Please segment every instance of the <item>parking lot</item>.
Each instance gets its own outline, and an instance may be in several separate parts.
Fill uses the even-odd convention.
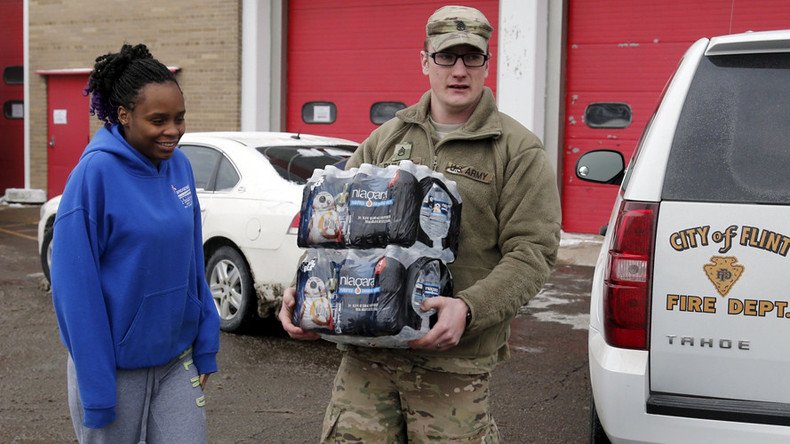
[[[500,365],[493,373],[493,413],[506,443],[567,443],[586,442],[588,435],[589,398],[586,341],[591,267],[562,265],[557,268],[541,294],[523,308],[512,325],[511,347],[512,359]],[[65,350],[59,342],[50,295],[45,284],[36,250],[36,226],[39,206],[0,206],[0,323],[0,442],[74,442],[65,395]],[[333,345],[323,341],[303,343],[288,339],[277,326],[269,322],[250,335],[221,334],[220,371],[209,380],[206,390],[210,443],[291,443],[316,442],[339,356]]]

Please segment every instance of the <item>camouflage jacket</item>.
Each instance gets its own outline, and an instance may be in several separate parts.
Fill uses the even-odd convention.
[[[498,111],[492,91],[486,87],[479,104],[466,124],[437,143],[433,137],[434,130],[428,118],[431,92],[426,92],[417,104],[396,113],[396,117],[385,123],[365,140],[348,162],[347,167],[355,167],[363,163],[385,165],[407,159],[430,166],[456,182],[463,200],[459,249],[456,261],[450,267],[454,281],[455,295],[466,302],[471,312],[471,321],[457,346],[449,351],[356,349],[376,361],[375,356],[385,355],[382,359],[406,359],[415,364],[440,370],[468,373],[491,370],[499,360],[509,357],[507,342],[510,332],[509,324],[521,307],[541,289],[555,262],[560,234],[560,203],[555,175],[539,139],[514,119]]]

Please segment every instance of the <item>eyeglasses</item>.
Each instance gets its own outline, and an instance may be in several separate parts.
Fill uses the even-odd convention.
[[[460,57],[467,68],[481,67],[484,66],[489,57],[487,54],[477,53],[458,54],[447,52],[434,52],[429,55],[438,66],[450,67],[454,66]]]

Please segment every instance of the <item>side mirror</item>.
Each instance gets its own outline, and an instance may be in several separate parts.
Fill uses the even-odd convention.
[[[575,170],[576,175],[579,179],[591,182],[607,184],[620,185],[624,177],[625,167],[624,158],[620,152],[611,150],[595,150],[587,153],[581,156],[577,162]]]

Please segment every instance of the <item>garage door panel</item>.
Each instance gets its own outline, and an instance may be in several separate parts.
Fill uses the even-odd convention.
[[[370,121],[370,108],[375,102],[386,101],[399,101],[405,104],[417,101],[420,97],[409,91],[401,92],[391,92],[343,94],[323,94],[319,95],[309,94],[294,95],[293,99],[295,103],[303,103],[320,100],[334,103],[337,109],[336,121],[332,124],[313,124],[305,123],[301,117],[301,108],[298,118],[293,120],[290,131],[297,131],[320,134],[325,134],[331,128],[337,129],[339,127],[348,134],[356,134],[350,139],[360,141],[369,135],[370,127],[376,126]]]
[[[289,81],[296,82],[300,86],[297,92],[338,91],[418,91],[422,93],[428,89],[428,79],[421,71],[419,49],[408,51],[400,50],[383,50],[372,52],[353,50],[334,51],[332,56],[341,61],[336,68],[329,64],[317,68],[315,60],[322,58],[325,52],[301,51],[294,51],[289,62]],[[496,65],[491,63],[487,83],[491,87],[495,86],[496,72]]]
[[[778,29],[786,29],[790,27],[790,4],[785,0],[751,0],[748,2],[733,2],[732,25],[732,33],[737,33],[749,31],[771,30]]]
[[[376,1],[344,0],[292,0],[287,3],[289,13],[286,130],[344,137],[361,142],[378,126],[370,121],[370,107],[374,102],[393,101],[411,105],[429,88],[428,78],[422,74],[419,58],[425,35],[425,23],[428,17],[447,2],[436,0]],[[303,122],[301,112],[304,104],[313,101],[329,101],[335,104],[338,118],[331,124],[307,124]],[[464,3],[481,10],[495,26],[498,21],[498,0],[479,0]],[[496,43],[497,35],[495,31],[490,50],[493,56],[486,85],[496,90]]]
[[[357,1],[353,2],[330,0],[316,2],[303,0],[290,2],[289,36],[290,42],[306,49],[322,50],[347,47],[351,44],[354,49],[398,49],[406,47],[421,48],[425,37],[425,25],[428,17],[437,9],[447,3],[439,1],[383,2]],[[466,4],[480,9],[496,27],[496,18],[498,14],[498,0],[466,2]],[[495,45],[497,36],[495,31],[491,40]]]
[[[602,92],[581,92],[569,91],[566,103],[566,116],[568,123],[566,135],[566,140],[583,139],[597,139],[601,140],[624,139],[636,141],[641,135],[643,129],[656,107],[660,92],[624,92],[620,91]],[[625,128],[593,128],[587,125],[584,117],[588,106],[596,103],[623,103],[629,106],[631,110],[631,123]]]
[[[662,0],[644,1],[622,0],[600,0],[596,1],[573,1],[569,13],[569,28],[568,41],[569,45],[596,43],[640,43],[657,42],[664,43],[693,41],[704,35],[716,35],[728,33],[732,0]],[[751,2],[743,2],[744,8],[751,8]]]
[[[4,196],[6,188],[24,188],[25,183],[24,122],[23,118],[24,106],[24,88],[22,83],[8,83],[5,79],[5,71],[9,68],[9,73],[21,69],[24,61],[23,40],[23,2],[19,0],[10,1],[4,0],[0,2],[0,29],[2,29],[2,41],[0,41],[0,71],[4,78],[0,80],[0,107],[3,111],[0,115],[0,196]]]
[[[581,154],[593,149],[618,149],[628,161],[639,137],[654,111],[660,94],[687,48],[699,38],[738,32],[786,28],[790,22],[790,10],[787,0],[753,0],[748,1],[716,0],[657,0],[651,1],[613,0],[569,0],[568,5],[567,59],[566,70],[562,185],[563,225],[564,230],[596,233],[600,224],[605,223],[616,195],[616,187],[607,188],[579,182],[574,173],[575,162]],[[587,126],[581,117],[588,104],[594,102],[620,102],[629,104],[632,109],[632,123],[625,129],[594,129]]]
[[[294,72],[289,77],[289,81],[301,83],[303,86],[299,89],[298,93],[336,92],[349,93],[356,91],[367,91],[371,92],[388,91],[404,91],[424,93],[429,87],[427,76],[422,75],[417,58],[403,57],[403,65],[414,66],[410,71],[399,70],[396,65],[388,66],[391,61],[383,60],[378,65],[364,66],[354,69],[354,75],[334,70],[316,70],[312,63],[307,61],[294,60],[290,65]],[[496,70],[492,65],[486,85],[493,89],[495,88]],[[347,60],[357,60],[354,56]],[[333,86],[329,89],[327,85]],[[358,63],[353,61],[349,63]]]
[[[573,214],[571,218],[567,213],[563,213],[563,228],[565,232],[582,233],[599,233],[601,227],[607,224],[611,211],[611,205],[605,206],[599,204],[599,202],[614,202],[617,195],[617,187],[604,188],[580,185],[563,187],[562,204],[566,209],[569,205],[573,207]]]
[[[660,91],[677,66],[683,54],[688,47],[688,43],[640,44],[636,46],[620,46],[613,44],[580,45],[570,48],[569,56],[580,69],[568,70],[567,83],[568,90],[587,91],[609,91],[613,90],[638,92],[643,91]]]

